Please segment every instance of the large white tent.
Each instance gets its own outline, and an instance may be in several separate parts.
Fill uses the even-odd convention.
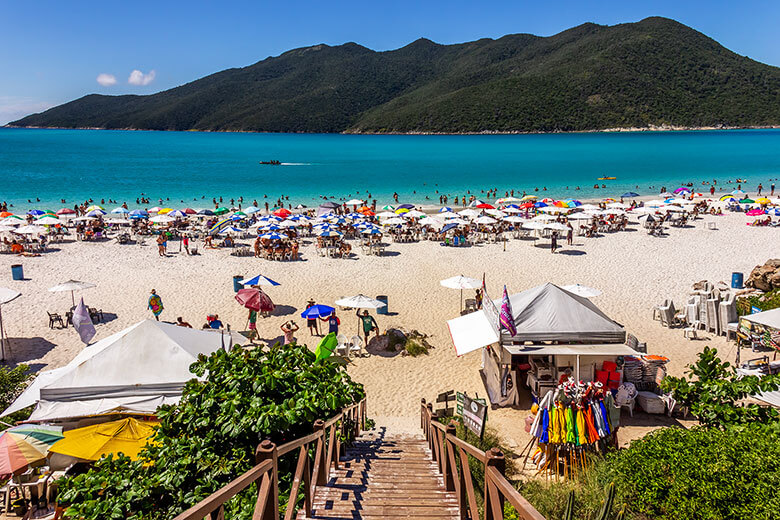
[[[4,416],[32,405],[37,405],[29,420],[44,421],[117,413],[153,413],[159,405],[178,403],[184,383],[195,377],[188,369],[200,354],[210,354],[220,349],[247,342],[243,336],[226,332],[197,330],[150,320],[145,320],[85,348],[67,366],[40,373],[30,386],[0,416]]]

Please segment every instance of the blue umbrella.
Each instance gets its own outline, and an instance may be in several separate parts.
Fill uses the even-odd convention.
[[[262,231],[278,231],[282,229],[281,227],[274,224],[272,224],[262,228]]]
[[[334,230],[327,230],[322,232],[318,235],[321,237],[340,237],[343,235],[339,232]]]
[[[130,215],[133,216],[147,216],[148,214],[148,212],[146,210],[142,209],[138,209],[130,211]]]
[[[206,209],[202,209],[197,212],[198,215],[214,216],[214,212],[212,210]]]
[[[396,209],[414,209],[414,205],[410,204],[402,204],[398,206],[397,205]]]
[[[634,192],[627,192],[622,195],[621,194],[621,198],[628,198],[635,197],[639,196],[639,194]]]
[[[35,209],[36,210],[31,210],[27,212],[28,215],[39,216],[44,214],[45,213],[43,210]]]
[[[187,214],[182,211],[177,209],[168,213],[169,216],[179,218],[183,218],[187,216]]]
[[[453,211],[451,207],[442,207],[439,211],[439,213],[447,212],[451,212]]]
[[[538,202],[534,204],[534,207],[539,208],[543,207],[547,207],[548,206],[546,203],[542,202]]]
[[[278,286],[281,284],[265,276],[261,275],[258,275],[254,277],[242,280],[240,283],[246,286],[265,285],[274,286]]]
[[[101,210],[96,209],[89,212],[88,212],[86,216],[93,217],[97,217],[102,216],[106,214],[106,212]]]
[[[382,234],[381,231],[375,228],[369,228],[371,229],[366,229],[361,232],[364,234],[371,234],[373,235]]]
[[[311,319],[330,316],[335,309],[331,307],[325,305],[321,305],[317,304],[319,305],[314,305],[305,310],[301,313],[301,317],[307,319]]]
[[[117,207],[110,212],[113,214],[129,214],[130,212],[129,210],[123,207]]]
[[[443,227],[441,230],[442,233],[446,232],[455,228],[457,228],[457,224],[448,224],[444,226]]]
[[[280,233],[271,232],[270,233],[266,233],[262,235],[260,235],[260,238],[274,240],[279,240],[288,238],[287,236],[279,234]]]

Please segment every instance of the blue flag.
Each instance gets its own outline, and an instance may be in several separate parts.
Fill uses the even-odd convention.
[[[83,343],[88,344],[96,334],[95,328],[88,310],[84,303],[82,298],[80,302],[73,312],[72,321],[74,327],[78,333]]]
[[[502,304],[500,312],[500,320],[501,328],[507,330],[513,337],[517,333],[514,321],[510,300],[507,291],[506,286],[504,286]]]

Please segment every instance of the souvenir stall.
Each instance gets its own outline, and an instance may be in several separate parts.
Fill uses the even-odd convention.
[[[589,300],[550,283],[508,297],[509,305],[505,306],[501,300],[484,299],[484,309],[447,322],[458,356],[482,348],[482,375],[491,404],[495,406],[516,406],[520,404],[519,385],[528,386],[533,400],[538,403],[546,393],[571,377],[578,381],[592,382],[599,381],[605,387],[616,389],[623,380],[622,370],[624,357],[641,355],[625,344],[626,332],[622,326],[608,317]],[[511,332],[500,324],[498,307],[510,308],[515,331]]]
[[[770,349],[774,351],[774,358],[776,358],[778,349],[780,351],[780,308],[747,315],[740,316],[738,330],[737,334],[738,338],[738,346],[737,363],[740,362],[741,347],[746,346],[750,346],[754,351],[760,349]]]

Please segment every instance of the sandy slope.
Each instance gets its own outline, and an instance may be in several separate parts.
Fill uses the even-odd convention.
[[[246,313],[233,299],[231,276],[263,273],[283,284],[267,290],[283,314],[258,322],[262,338],[278,338],[280,323],[294,316],[303,327],[304,323],[298,316],[309,296],[329,305],[339,297],[358,293],[389,296],[389,316],[377,316],[381,329],[397,325],[429,334],[435,349],[427,356],[415,358],[374,356],[356,360],[349,372],[368,389],[370,415],[398,427],[415,428],[421,396],[430,399],[441,391],[453,389],[486,395],[478,373],[480,353],[456,358],[445,321],[458,315],[459,292],[439,286],[439,280],[458,274],[480,277],[486,271],[489,294],[498,297],[504,283],[512,293],[550,281],[558,284],[583,283],[600,289],[605,293],[592,301],[647,344],[650,352],[671,357],[670,371],[678,375],[704,345],[713,345],[733,359],[734,350],[722,337],[693,342],[682,338],[682,331],[665,329],[651,319],[651,307],[668,296],[680,303],[693,282],[704,279],[729,281],[732,271],[749,272],[753,266],[777,255],[778,229],[745,227],[745,216],[731,215],[697,220],[692,228],[671,230],[666,238],[653,238],[640,228],[591,239],[578,238],[574,246],[554,255],[533,241],[511,240],[504,251],[501,244],[449,249],[432,242],[392,245],[386,257],[359,256],[349,260],[318,258],[311,243],[301,250],[305,261],[285,263],[229,256],[226,251],[206,251],[195,257],[177,254],[161,259],[153,246],[83,243],[54,245],[61,250],[36,258],[22,258],[27,281],[12,282],[10,266],[21,259],[8,255],[0,256],[0,285],[22,290],[23,296],[2,309],[12,346],[12,361],[29,363],[36,369],[59,367],[69,361],[82,347],[74,330],[49,330],[45,311],[63,312],[70,307],[70,294],[48,292],[46,288],[71,278],[97,283],[98,287],[82,293],[87,304],[117,315],[111,321],[97,326],[99,339],[151,316],[145,305],[150,288],[155,288],[164,300],[166,321],[181,316],[198,328],[207,314],[216,312],[235,329],[245,329]],[[527,438],[521,428],[525,411],[501,410],[491,412],[488,421],[521,446]],[[358,328],[353,313],[342,313],[342,329],[351,335]],[[624,430],[630,436],[639,435],[655,423],[646,421]],[[303,329],[297,338],[313,347],[316,342]],[[705,230],[704,222],[715,219],[719,230]]]

